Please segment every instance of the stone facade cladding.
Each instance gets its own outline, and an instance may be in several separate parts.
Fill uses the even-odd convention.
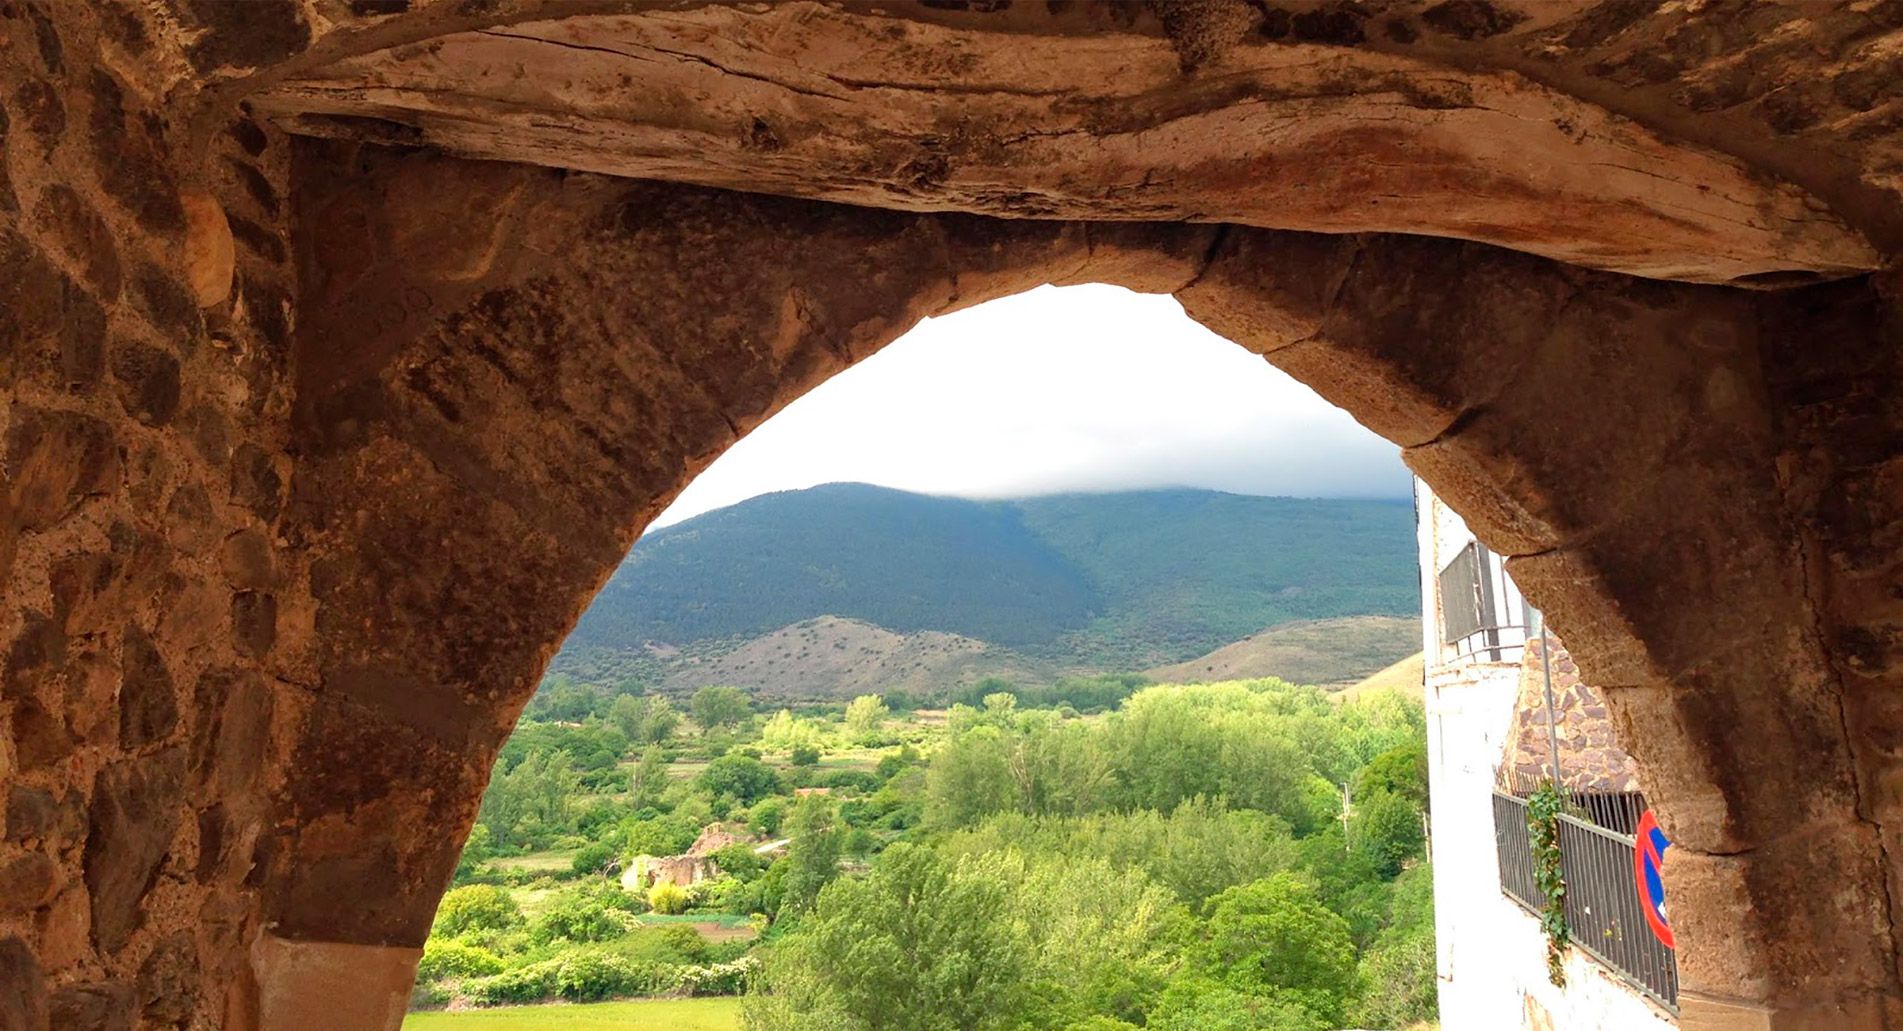
[[[1611,716],[1599,691],[1582,681],[1576,664],[1557,638],[1531,639],[1524,648],[1513,720],[1504,745],[1501,768],[1503,784],[1526,784],[1550,777],[1552,769],[1552,740],[1558,737],[1560,782],[1569,791],[1587,793],[1619,793],[1640,791],[1635,763],[1617,742]],[[1554,705],[1550,731],[1545,697],[1547,672],[1543,659],[1548,643],[1552,644],[1550,674]]]

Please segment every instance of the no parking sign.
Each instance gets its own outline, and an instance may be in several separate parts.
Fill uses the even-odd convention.
[[[1645,920],[1653,933],[1667,948],[1675,948],[1674,936],[1668,919],[1661,873],[1665,853],[1672,843],[1659,826],[1653,813],[1648,809],[1642,815],[1637,826],[1634,854],[1634,878]]]

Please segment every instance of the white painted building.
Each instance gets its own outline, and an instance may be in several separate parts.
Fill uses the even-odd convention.
[[[1639,982],[1576,947],[1568,950],[1566,989],[1550,984],[1545,964],[1546,944],[1535,916],[1503,891],[1500,834],[1525,834],[1524,825],[1496,827],[1495,791],[1515,727],[1529,725],[1523,682],[1529,629],[1538,638],[1537,618],[1504,571],[1502,560],[1477,542],[1462,520],[1417,481],[1416,490],[1422,581],[1425,675],[1424,695],[1428,737],[1440,1011],[1443,1031],[1662,1031],[1677,1027],[1670,1011],[1636,987]],[[1671,968],[1667,994],[1675,993],[1676,971]],[[1668,956],[1654,941],[1642,944]]]

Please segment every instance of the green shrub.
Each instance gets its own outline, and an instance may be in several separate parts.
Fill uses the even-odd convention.
[[[553,997],[578,1002],[651,994],[674,989],[679,984],[682,967],[637,960],[611,951],[613,946],[568,949],[552,958],[491,976],[467,981],[461,986],[464,995],[478,1005],[534,1003]]]
[[[883,783],[877,774],[861,770],[839,770],[831,773],[820,779],[819,786],[835,790],[853,790],[868,794],[877,791]]]
[[[690,900],[686,889],[667,881],[657,881],[649,891],[647,899],[650,907],[656,913],[672,915],[684,912]]]
[[[562,998],[574,1001],[596,1001],[624,995],[638,994],[648,989],[651,980],[646,971],[622,957],[595,951],[578,951],[558,959],[554,980],[555,992]]]
[[[1324,1031],[1337,1025],[1315,1015],[1295,995],[1270,988],[1247,993],[1211,984],[1192,984],[1177,988],[1167,995],[1158,1012],[1152,1015],[1147,1026],[1155,1031]]]
[[[751,809],[749,815],[749,827],[757,833],[769,835],[777,834],[783,824],[788,808],[785,799],[779,796],[771,796],[755,804]]]
[[[426,941],[417,972],[418,982],[434,982],[452,978],[482,977],[502,973],[504,962],[492,952],[456,939],[432,939]]]
[[[444,1008],[451,1001],[452,995],[447,988],[436,984],[424,982],[420,980],[412,988],[408,1005],[409,1010],[427,1010]]]
[[[662,938],[667,948],[689,963],[704,963],[708,956],[708,944],[705,938],[691,926],[676,924],[663,929]]]
[[[628,848],[631,854],[665,857],[682,854],[691,846],[699,832],[698,826],[690,821],[675,817],[664,817],[647,820],[638,820],[628,827],[626,834]]]
[[[558,941],[587,942],[607,941],[624,936],[638,926],[633,914],[639,907],[639,900],[612,882],[594,881],[565,889],[553,896],[547,907],[530,928],[532,939],[538,943]]]
[[[818,747],[811,745],[800,745],[793,748],[790,753],[790,763],[795,766],[814,766],[820,761],[821,752]]]
[[[476,884],[453,889],[444,896],[438,907],[431,935],[446,938],[455,937],[473,930],[504,930],[521,922],[522,916],[512,894],[492,885]]]
[[[528,928],[519,926],[505,930],[481,929],[469,931],[453,939],[430,939],[447,941],[451,940],[504,957],[527,950],[532,944]]]
[[[729,796],[744,804],[751,804],[758,800],[778,793],[781,789],[779,776],[757,757],[735,753],[712,760],[700,776],[700,783],[714,796]]]
[[[572,869],[575,874],[585,876],[599,874],[615,856],[615,849],[610,844],[603,842],[596,842],[583,847],[572,860]]]
[[[461,987],[462,993],[477,1005],[495,1005],[538,1002],[554,993],[556,975],[560,960],[550,960],[519,967],[493,976],[466,981]]]
[[[707,966],[691,967],[679,971],[678,986],[691,995],[702,996],[725,995],[738,995],[745,991],[750,977],[758,963],[750,957],[742,957],[734,962]]]
[[[754,845],[742,842],[725,846],[715,851],[711,857],[722,874],[744,881],[753,879],[763,872],[767,864],[765,859],[754,851]]]

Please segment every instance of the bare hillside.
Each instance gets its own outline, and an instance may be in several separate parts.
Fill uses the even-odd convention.
[[[1420,624],[1418,618],[1397,616],[1351,616],[1278,625],[1194,659],[1149,670],[1147,675],[1163,683],[1240,679],[1273,676],[1294,682],[1334,687],[1351,685],[1420,649]]]
[[[1338,693],[1336,697],[1345,702],[1373,693],[1391,690],[1413,699],[1421,700],[1424,689],[1424,656],[1420,653],[1416,653],[1370,676]]]
[[[709,684],[729,684],[747,689],[763,698],[801,699],[848,698],[858,694],[899,690],[921,696],[991,675],[1040,680],[1050,674],[1042,665],[998,647],[968,637],[935,631],[898,633],[852,619],[824,616],[797,623],[746,641],[719,655],[679,658],[671,663],[662,685],[669,692],[688,692]]]

